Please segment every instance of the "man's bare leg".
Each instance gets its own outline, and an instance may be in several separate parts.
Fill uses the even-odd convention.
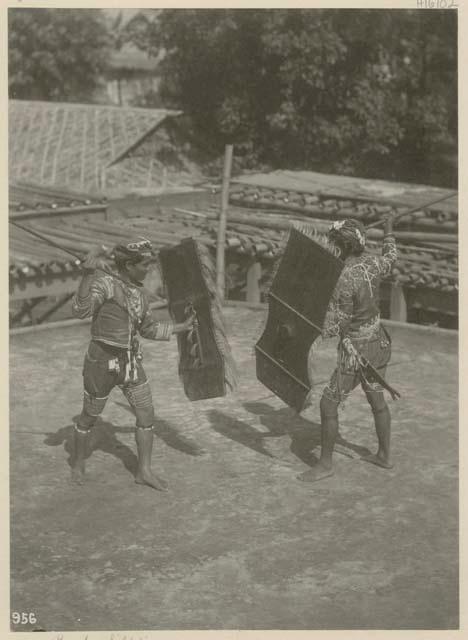
[[[321,455],[317,464],[307,471],[299,475],[298,479],[305,482],[312,482],[320,480],[333,475],[332,458],[334,448],[338,433],[339,424],[338,420],[337,403],[322,396],[320,404],[321,418]]]
[[[75,425],[74,432],[74,448],[71,469],[71,474],[72,482],[79,485],[82,485],[84,481],[85,465],[85,459],[87,455],[89,447],[90,431],[81,429]]]
[[[372,409],[378,442],[378,450],[376,454],[371,454],[362,458],[363,460],[371,463],[386,469],[394,468],[390,456],[391,424],[391,417],[389,409],[382,392],[365,394]]]
[[[135,477],[135,482],[139,484],[145,484],[155,489],[162,491],[167,490],[168,485],[166,481],[153,473],[151,469],[151,462],[153,442],[154,436],[152,427],[148,428],[142,428],[136,427],[135,437],[137,445],[138,455],[138,468]]]

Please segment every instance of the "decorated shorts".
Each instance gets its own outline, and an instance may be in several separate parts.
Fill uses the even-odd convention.
[[[383,388],[372,376],[371,372],[366,372],[360,367],[348,362],[341,342],[338,347],[338,364],[331,377],[329,382],[323,391],[323,396],[338,403],[343,402],[360,383],[365,393],[382,392]],[[391,357],[391,339],[384,327],[380,326],[378,335],[374,338],[352,339],[352,343],[360,354],[375,368],[381,377],[385,379],[386,369]]]
[[[97,418],[103,411],[110,393],[114,387],[118,386],[126,397],[136,416],[136,425],[141,428],[150,428],[154,421],[154,412],[151,391],[144,369],[140,361],[136,361],[134,375],[132,380],[126,382],[126,373],[128,361],[126,350],[110,346],[104,343],[92,340],[84,359],[83,372],[84,394],[82,411],[77,421],[77,428],[87,429],[93,426]]]

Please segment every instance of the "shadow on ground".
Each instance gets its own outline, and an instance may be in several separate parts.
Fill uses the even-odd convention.
[[[159,419],[156,419],[154,425],[154,433],[166,444],[170,447],[183,453],[194,456],[204,455],[205,450],[191,439],[180,433],[176,427],[167,421]],[[128,405],[121,402],[116,402],[117,405],[134,415],[132,408]]]
[[[267,457],[276,458],[268,449],[265,440],[290,436],[290,452],[307,465],[312,466],[318,461],[313,452],[320,444],[320,424],[306,419],[288,407],[275,409],[266,403],[258,402],[246,402],[243,406],[250,413],[258,416],[260,423],[267,428],[268,432],[260,432],[254,426],[216,410],[211,410],[206,414],[214,431]],[[350,457],[363,456],[371,453],[368,448],[351,442],[339,435],[336,444],[336,451]]]
[[[99,417],[91,431],[90,442],[87,458],[91,456],[94,451],[100,451],[113,455],[122,462],[124,466],[133,476],[136,472],[138,461],[134,452],[125,444],[118,439],[117,434],[122,433],[134,433],[135,429],[133,426],[119,427]],[[204,449],[180,433],[175,427],[165,420],[156,420],[154,426],[154,434],[170,447],[188,455],[199,456],[205,453]],[[71,466],[73,454],[73,438],[74,426],[72,424],[61,428],[56,433],[48,433],[44,441],[48,446],[57,446],[64,445],[64,449],[68,456],[67,463]],[[133,414],[133,410],[122,402],[117,404]],[[79,417],[74,416],[73,423]]]
[[[133,451],[126,445],[118,439],[117,433],[130,433],[134,432],[134,427],[117,427],[111,423],[98,418],[96,424],[91,431],[89,447],[86,458],[88,458],[96,451],[101,451],[112,455],[121,461],[126,469],[134,476],[137,470],[137,457]],[[71,467],[74,447],[73,440],[74,428],[73,424],[60,428],[57,432],[48,434],[43,442],[49,446],[57,446],[64,445],[64,449],[68,456],[67,462]]]
[[[298,483],[296,476],[319,449],[320,431],[314,408],[298,416],[259,386],[251,353],[252,336],[265,312],[226,307],[224,311],[232,328],[231,347],[243,370],[242,394],[191,406],[174,386],[178,351],[175,342],[148,344],[147,375],[156,381],[155,392],[165,402],[162,416],[172,424],[156,423],[156,433],[173,447],[157,452],[157,462],[169,469],[170,494],[139,487],[122,465],[135,466],[134,417],[113,404],[105,418],[114,424],[100,422],[93,436],[97,450],[90,480],[81,491],[67,482],[67,454],[73,454],[72,414],[81,397],[80,371],[83,347],[90,339],[87,325],[10,336],[10,590],[12,611],[34,611],[39,627],[84,635],[89,631],[112,630],[123,637],[125,629],[158,630],[222,629],[335,630],[427,630],[459,628],[458,411],[458,350],[456,337],[420,329],[392,328],[397,357],[408,356],[408,362],[392,375],[406,395],[392,410],[394,421],[393,443],[398,466],[392,473],[337,458],[335,478],[316,484]],[[358,400],[350,402],[342,418],[341,455],[357,456],[365,446],[374,449],[370,409]],[[213,452],[208,458],[194,458],[179,432]],[[60,402],[51,403],[52,389],[60,389]],[[326,357],[337,357],[330,345]]]

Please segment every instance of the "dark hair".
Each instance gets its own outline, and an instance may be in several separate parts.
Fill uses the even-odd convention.
[[[113,258],[116,265],[119,269],[125,268],[126,263],[137,264],[147,258],[152,257],[155,255],[150,242],[146,240],[130,242],[126,245],[122,244],[115,247],[113,251]]]
[[[359,255],[363,253],[365,247],[366,237],[365,227],[360,221],[352,219],[347,219],[333,224],[328,233],[328,239],[341,249],[342,253],[346,255]]]
[[[335,239],[332,239],[335,244],[339,247],[343,255],[361,255],[364,251],[364,247],[353,242],[344,239],[339,237]]]
[[[136,255],[130,255],[120,251],[114,251],[114,261],[116,265],[120,269],[126,267],[127,263],[133,264],[137,264],[146,258],[140,255],[134,256]]]

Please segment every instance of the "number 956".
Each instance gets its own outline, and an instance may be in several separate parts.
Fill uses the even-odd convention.
[[[12,612],[12,622],[16,625],[20,624],[24,625],[29,624],[36,624],[37,620],[35,613],[29,612],[30,613],[22,612]]]

